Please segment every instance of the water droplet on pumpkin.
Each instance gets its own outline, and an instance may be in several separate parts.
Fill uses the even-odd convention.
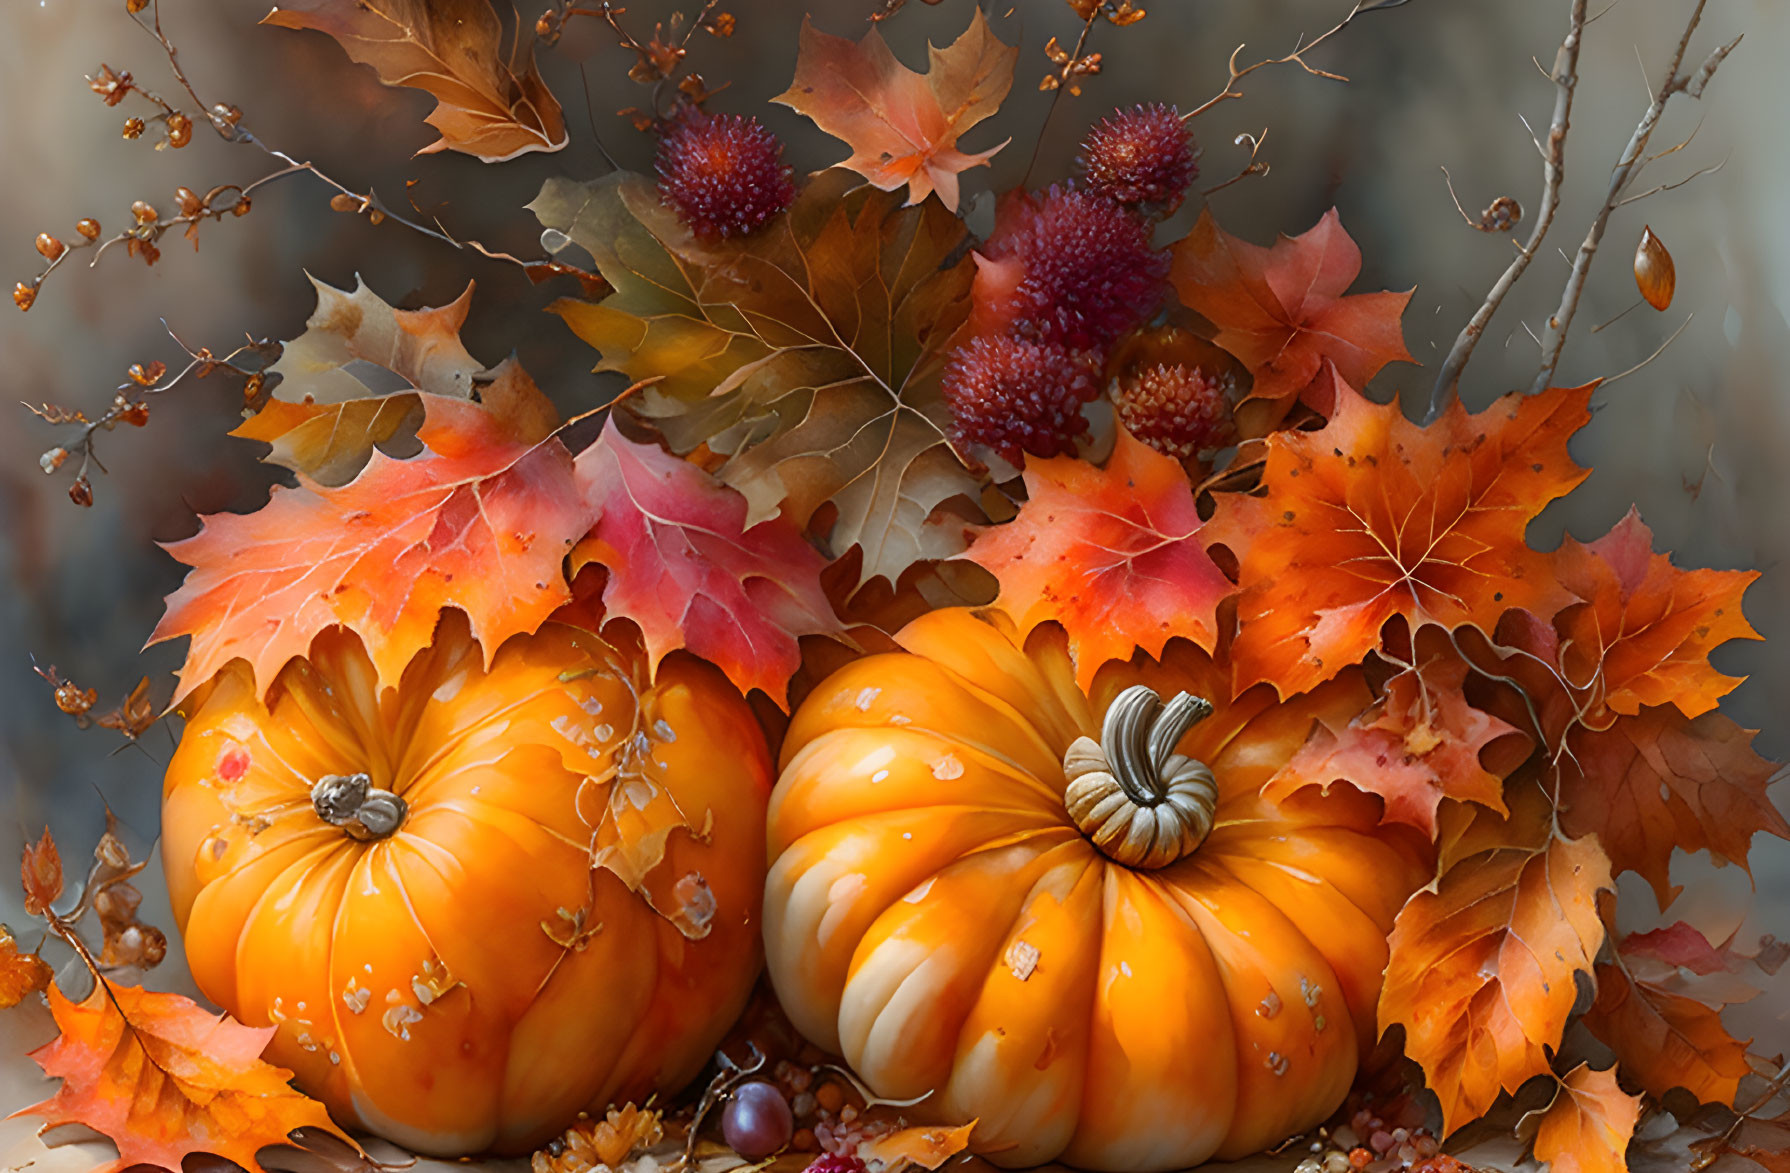
[[[878,687],[867,687],[860,690],[854,701],[855,707],[861,711],[868,712],[882,690]]]
[[[606,723],[600,723],[594,727],[593,733],[596,739],[600,742],[608,742],[614,737],[614,730],[612,726]]]
[[[389,1033],[402,1041],[409,1041],[411,1037],[409,1028],[411,1024],[421,1021],[422,1015],[418,1009],[404,1004],[399,1004],[388,1009],[382,1017],[381,1024]]]
[[[1263,998],[1256,1009],[1256,1014],[1265,1019],[1272,1019],[1282,1007],[1282,1003],[1277,993],[1271,991],[1267,996]]]
[[[942,780],[951,780],[961,777],[965,771],[964,765],[954,754],[946,753],[931,764],[931,771],[935,778]]]
[[[1265,1061],[1265,1065],[1277,1076],[1285,1076],[1290,1066],[1289,1059],[1277,1052],[1270,1051]]]
[[[1300,989],[1303,1000],[1308,1007],[1315,1007],[1322,995],[1322,986],[1312,982],[1305,975],[1300,976]]]
[[[668,722],[661,718],[654,721],[653,730],[656,736],[663,742],[672,743],[677,740],[677,736],[673,728]]]
[[[871,784],[877,784],[885,780],[889,777],[890,771],[886,769],[878,771],[870,777]]]
[[[1027,981],[1036,968],[1041,954],[1037,947],[1021,939],[1016,939],[1008,948],[1005,955],[1005,962],[1015,978],[1022,982]]]
[[[1131,967],[1129,965],[1128,961],[1122,961],[1119,966],[1119,970],[1124,976],[1129,977],[1133,976]]]

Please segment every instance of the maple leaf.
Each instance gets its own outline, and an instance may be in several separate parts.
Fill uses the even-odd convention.
[[[1407,421],[1396,402],[1376,405],[1337,379],[1333,418],[1317,431],[1281,431],[1269,435],[1260,495],[1221,494],[1207,539],[1230,546],[1240,563],[1239,633],[1233,651],[1238,689],[1267,679],[1284,695],[1305,691],[1359,660],[1378,644],[1383,624],[1395,615],[1448,628],[1472,624],[1491,632],[1507,608],[1526,608],[1546,615],[1570,599],[1556,582],[1548,558],[1527,547],[1525,527],[1551,500],[1568,492],[1587,475],[1567,455],[1567,438],[1589,419],[1587,404],[1594,385],[1503,397],[1475,416],[1457,404],[1426,428]]]
[[[1449,1132],[1484,1114],[1503,1090],[1514,1092],[1527,1078],[1547,1072],[1577,999],[1577,975],[1590,976],[1605,934],[1597,909],[1598,892],[1611,888],[1610,863],[1594,838],[1567,840],[1548,835],[1544,795],[1541,810],[1516,809],[1489,846],[1451,863],[1434,886],[1413,896],[1396,918],[1378,1014],[1383,1027],[1404,1025],[1406,1053],[1422,1067],[1429,1087],[1438,1096]]]
[[[0,1009],[7,1009],[18,1005],[27,997],[48,987],[53,974],[50,967],[36,952],[26,952],[20,949],[9,927],[0,924]]]
[[[1760,992],[1756,986],[1718,988],[1715,1006],[1689,993],[1679,968],[1697,966],[1707,975],[1735,967],[1738,960],[1715,949],[1700,932],[1681,922],[1664,931],[1631,936],[1618,944],[1615,961],[1597,965],[1597,1000],[1582,1019],[1588,1029],[1613,1050],[1623,1072],[1656,1098],[1682,1086],[1704,1103],[1732,1104],[1741,1079],[1750,1073],[1746,1044],[1733,1038],[1721,1021],[1720,1006],[1746,1000]],[[1701,946],[1693,951],[1686,949],[1688,935]]]
[[[715,475],[746,496],[749,527],[779,513],[802,527],[828,502],[836,515],[824,537],[833,558],[862,547],[862,577],[895,579],[916,560],[949,558],[967,544],[963,526],[933,522],[934,510],[951,498],[977,499],[983,482],[953,451],[946,437],[951,417],[939,387],[943,356],[968,314],[973,265],[959,256],[965,227],[935,202],[902,209],[895,199],[834,170],[809,183],[787,214],[751,237],[708,243],[693,238],[642,177],[618,173],[585,185],[552,179],[530,206],[541,220],[589,251],[616,291],[601,303],[562,300],[549,307],[603,355],[599,368],[654,382],[627,403],[681,454],[706,446],[722,458]]]
[[[1023,635],[1047,620],[1060,623],[1066,631],[1080,686],[1087,689],[1101,665],[1141,649],[1158,659],[1171,636],[1186,636],[1210,653],[1217,642],[1216,606],[1232,587],[1200,542],[1201,523],[1190,484],[1179,462],[1153,450],[1121,429],[1105,469],[1074,457],[1028,460],[1024,474],[1027,498],[1014,521],[982,530],[964,557],[993,573],[1001,585],[995,605],[1013,617]]]
[[[578,456],[578,476],[597,513],[595,527],[572,553],[573,572],[589,561],[609,569],[602,601],[607,616],[631,619],[640,628],[651,669],[671,650],[684,647],[722,669],[744,695],[757,687],[782,705],[790,678],[802,663],[797,636],[842,632],[820,581],[826,562],[791,522],[777,516],[748,527],[746,500],[691,463],[623,436],[611,419],[597,443]]]
[[[1503,720],[1471,706],[1461,691],[1470,667],[1457,655],[1436,652],[1416,666],[1402,671],[1385,683],[1383,696],[1341,728],[1319,723],[1308,741],[1264,787],[1264,796],[1278,802],[1304,786],[1342,781],[1385,800],[1383,821],[1407,823],[1435,838],[1437,809],[1443,799],[1477,803],[1500,814],[1508,814],[1503,798],[1503,778],[1519,761],[1504,761],[1496,771],[1485,768],[1480,755],[1493,743],[1521,731]],[[1520,745],[1527,753],[1527,738]]]
[[[1639,1118],[1640,1097],[1625,1094],[1618,1085],[1615,1068],[1599,1072],[1582,1063],[1562,1079],[1553,1102],[1541,1115],[1534,1143],[1535,1158],[1547,1163],[1550,1173],[1627,1173],[1626,1151]]]
[[[22,853],[21,868],[21,881],[24,893],[24,908],[28,915],[43,917],[62,893],[64,884],[63,869],[59,850],[47,825],[36,843],[27,842]]]
[[[437,99],[437,105],[424,121],[442,135],[418,154],[454,149],[488,162],[500,162],[533,151],[557,152],[569,141],[561,108],[540,77],[530,45],[525,62],[517,64],[522,48],[521,33],[507,58],[502,49],[503,30],[490,0],[287,0],[271,10],[261,23],[324,32],[340,44],[353,61],[373,67],[384,84],[422,89]]]
[[[266,372],[276,378],[267,404],[230,434],[269,443],[272,450],[265,459],[329,485],[343,485],[362,469],[375,448],[403,456],[401,436],[413,437],[423,412],[416,391],[464,399],[472,398],[474,377],[483,367],[463,347],[459,335],[470,308],[473,283],[449,305],[410,311],[396,310],[359,280],[352,294],[311,278],[318,302],[302,336],[284,343],[280,357]]]
[[[875,25],[859,43],[818,31],[806,17],[800,34],[796,72],[790,88],[772,100],[808,116],[823,132],[845,141],[854,152],[843,164],[885,192],[908,186],[910,204],[919,203],[935,190],[946,211],[955,211],[959,201],[959,172],[984,164],[1007,143],[978,154],[964,154],[955,148],[960,135],[996,112],[1011,87],[1019,47],[1002,44],[992,33],[978,8],[968,29],[947,49],[929,46],[930,67],[925,76],[908,69],[892,54]]]
[[[1669,882],[1672,851],[1708,850],[1712,856],[1747,868],[1751,839],[1760,830],[1790,840],[1790,824],[1768,796],[1767,789],[1779,776],[1778,768],[1751,749],[1755,733],[1717,712],[1706,712],[1692,721],[1672,707],[1642,709],[1637,716],[1619,718],[1608,729],[1576,728],[1567,737],[1570,753],[1561,759],[1562,824],[1570,834],[1596,833],[1618,871],[1634,871],[1650,884],[1663,911],[1681,890]]]
[[[394,685],[412,656],[428,644],[444,607],[463,610],[488,662],[509,635],[532,631],[570,596],[561,563],[591,522],[593,508],[579,493],[572,456],[556,438],[530,446],[517,441],[501,421],[475,404],[424,394],[425,420],[417,435],[428,450],[418,458],[397,461],[377,452],[357,478],[337,489],[300,479],[296,490],[276,486],[267,505],[251,515],[210,515],[197,535],[164,546],[174,557],[194,568],[169,601],[150,643],[191,635],[176,701],[237,656],[246,660],[263,690],[291,657],[305,655],[316,633],[338,623],[361,636],[382,684]]]
[[[1710,650],[1730,639],[1760,639],[1741,612],[1741,596],[1759,574],[1750,571],[1678,570],[1667,556],[1652,552],[1652,535],[1633,508],[1606,536],[1584,545],[1568,536],[1554,558],[1559,581],[1586,602],[1569,607],[1554,619],[1561,642],[1561,665],[1570,681],[1596,681],[1601,703],[1616,713],[1633,716],[1646,706],[1673,704],[1692,719],[1715,708],[1719,699],[1742,681],[1719,673],[1707,663]]]
[[[1207,210],[1186,238],[1174,245],[1171,280],[1182,302],[1219,327],[1214,341],[1241,361],[1254,376],[1251,398],[1280,399],[1299,394],[1312,383],[1327,360],[1350,386],[1362,387],[1389,362],[1415,362],[1404,345],[1400,318],[1413,292],[1344,295],[1362,268],[1362,255],[1332,208],[1312,229],[1294,239],[1282,235],[1270,249],[1254,245],[1221,231]]]
[[[41,1115],[50,1126],[77,1123],[103,1133],[117,1145],[120,1159],[93,1172],[116,1173],[139,1163],[179,1172],[183,1156],[201,1152],[223,1157],[254,1173],[263,1173],[255,1155],[262,1146],[282,1143],[296,1127],[316,1127],[340,1136],[322,1105],[288,1086],[292,1074],[259,1059],[276,1028],[255,1029],[210,1013],[183,996],[115,985],[96,978],[95,990],[80,1003],[71,1002],[52,986],[47,997],[61,1036],[30,1054],[48,1076],[64,1081],[53,1097],[13,1113]]]

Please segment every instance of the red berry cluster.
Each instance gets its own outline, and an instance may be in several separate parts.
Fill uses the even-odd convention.
[[[1146,207],[1160,217],[1170,214],[1181,204],[1186,191],[1198,173],[1193,141],[1176,107],[1157,103],[1119,112],[1100,122],[1084,140],[1080,162],[1089,190],[1122,205]]]
[[[1158,363],[1120,381],[1114,397],[1119,420],[1132,435],[1158,451],[1184,461],[1195,459],[1200,453],[1223,447],[1233,435],[1229,400],[1233,379],[1215,375],[1201,367],[1177,363]]]
[[[1080,409],[1097,395],[1096,366],[1085,353],[1073,351],[1060,343],[1003,336],[976,338],[956,352],[944,375],[944,390],[954,416],[954,438],[961,444],[983,444],[1017,467],[1028,454],[1044,457],[1074,453],[1075,439],[1089,427]]]
[[[754,117],[737,115],[711,116],[698,111],[685,114],[666,129],[659,144],[656,161],[661,197],[699,237],[710,239],[742,235],[755,231],[790,205],[795,194],[791,168],[782,162],[782,143]]]

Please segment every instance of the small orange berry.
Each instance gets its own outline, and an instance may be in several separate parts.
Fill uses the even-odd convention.
[[[169,145],[176,149],[182,148],[190,143],[192,136],[192,123],[189,117],[182,113],[177,112],[168,116],[166,122]]]
[[[66,250],[66,246],[57,238],[47,233],[39,233],[34,244],[38,252],[47,259],[53,262],[59,258]]]
[[[142,364],[133,364],[126,373],[131,380],[141,386],[151,386],[158,382],[166,372],[165,364],[159,361],[154,361],[146,366]]]
[[[134,15],[144,10],[148,5],[151,0],[126,0],[126,6],[127,12]]]
[[[137,200],[132,203],[130,210],[139,225],[154,223],[158,218],[158,214],[153,206],[142,200]]]
[[[250,211],[251,205],[250,197],[243,196],[232,206],[231,211],[234,216],[240,217],[246,215]]]
[[[29,285],[23,282],[17,282],[13,294],[13,299],[21,311],[28,311],[32,306],[35,300],[37,291],[35,285]]]
[[[360,209],[361,204],[358,198],[346,193],[337,193],[330,198],[329,205],[333,210],[340,212],[355,212]]]
[[[71,501],[78,506],[89,507],[94,503],[90,484],[84,476],[79,476],[70,486],[68,492]],[[75,712],[62,703],[59,689],[58,702],[65,712]],[[92,699],[88,699],[86,707],[91,707]]]
[[[90,241],[98,238],[102,231],[100,223],[92,218],[84,218],[77,222],[76,228],[79,234]]]
[[[143,118],[132,116],[125,121],[122,131],[122,137],[128,140],[135,140],[144,132],[145,124]]]
[[[367,213],[369,222],[376,226],[382,223],[386,218],[386,214],[381,210],[377,208],[369,208]]]
[[[201,211],[204,207],[204,203],[197,194],[187,187],[179,185],[174,193],[181,216],[191,216]]]

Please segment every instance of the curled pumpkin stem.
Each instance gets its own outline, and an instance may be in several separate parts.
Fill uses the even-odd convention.
[[[1120,863],[1142,868],[1164,867],[1195,850],[1212,829],[1218,791],[1211,771],[1204,763],[1174,752],[1186,730],[1213,711],[1209,701],[1181,692],[1164,705],[1156,691],[1139,684],[1123,691],[1106,710],[1100,742],[1084,736],[1072,743],[1065,756],[1065,806],[1082,831],[1109,857]]]
[[[342,827],[349,836],[358,840],[371,841],[389,837],[402,825],[408,810],[406,801],[395,793],[374,787],[368,774],[359,773],[351,775],[327,775],[314,784],[311,793],[313,809],[320,818],[334,826]]]

